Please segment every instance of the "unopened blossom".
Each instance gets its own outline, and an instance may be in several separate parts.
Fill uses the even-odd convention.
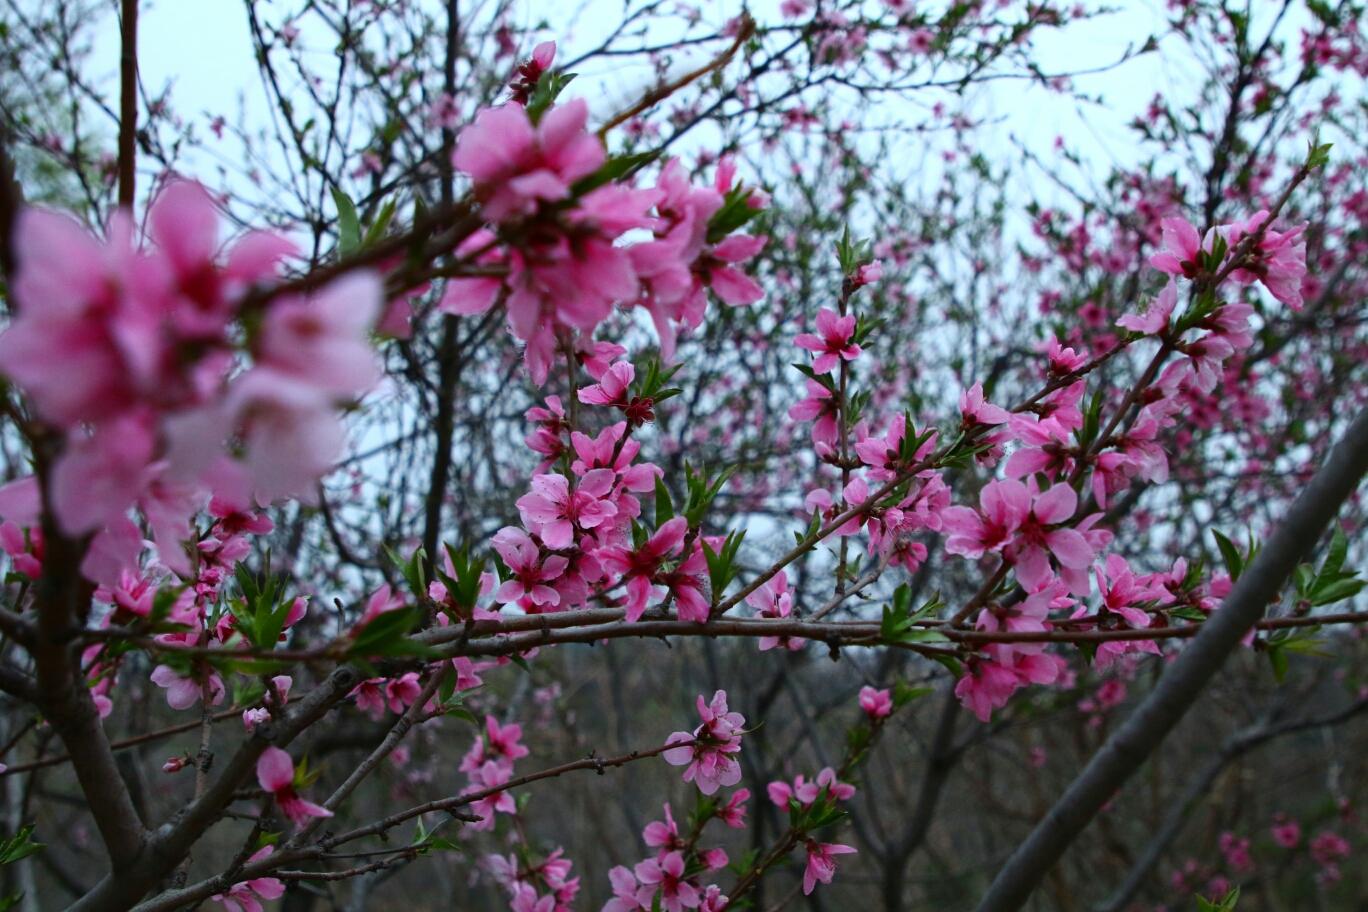
[[[861,354],[861,347],[853,343],[852,339],[856,326],[856,317],[852,314],[839,316],[831,310],[824,308],[819,310],[816,318],[817,334],[803,333],[795,337],[794,344],[810,351],[816,356],[811,369],[818,374],[828,373],[842,360],[853,361]]]
[[[333,817],[333,811],[307,801],[298,795],[294,787],[295,766],[288,753],[279,748],[272,746],[266,748],[257,762],[257,779],[263,789],[274,794],[277,807],[298,827],[303,827],[311,817]]]
[[[818,882],[830,884],[837,868],[834,856],[855,853],[857,850],[849,846],[838,844],[821,844],[810,838],[805,841],[807,860],[803,880],[803,892],[810,895]]]
[[[859,693],[859,705],[873,719],[885,718],[893,711],[893,701],[888,689],[876,689],[870,686],[863,686]]]
[[[730,786],[740,781],[742,773],[739,763],[733,755],[740,751],[744,716],[728,710],[725,691],[719,690],[707,704],[701,695],[697,699],[698,710],[703,722],[694,732],[675,732],[667,740],[666,744],[680,744],[662,754],[667,762],[674,766],[688,765],[682,779],[686,782],[695,781],[702,793],[710,796],[721,786]]]

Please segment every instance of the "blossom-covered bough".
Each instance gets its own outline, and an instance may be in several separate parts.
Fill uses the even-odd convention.
[[[746,512],[721,508],[734,468],[641,458],[647,433],[674,407],[683,341],[726,312],[762,302],[768,192],[748,182],[732,156],[693,171],[663,150],[609,154],[604,137],[695,81],[726,68],[757,30],[743,15],[715,61],[663,85],[597,132],[547,41],[519,65],[509,91],[449,133],[443,168],[468,191],[396,228],[387,214],[363,234],[353,201],[337,191],[342,234],[335,259],[296,270],[297,240],[285,231],[252,231],[221,245],[222,210],[199,182],[165,179],[143,213],[121,207],[98,232],[43,206],[3,206],[9,323],[0,335],[9,416],[33,469],[0,489],[0,537],[11,560],[0,690],[32,706],[67,754],[9,766],[8,776],[69,762],[109,855],[109,870],[72,908],[164,912],[208,900],[246,911],[283,895],[286,883],[365,878],[513,822],[515,854],[485,860],[515,912],[569,910],[581,885],[563,848],[539,855],[524,831],[520,787],[578,772],[605,773],[659,757],[699,792],[682,828],[671,805],[642,831],[648,857],[610,870],[611,911],[738,908],[774,868],[800,858],[803,894],[832,883],[850,846],[834,840],[864,761],[898,712],[930,691],[903,681],[861,689],[841,761],[766,787],[786,823],[735,865],[709,832],[746,824],[742,758],[759,719],[742,717],[723,689],[695,698],[700,724],[625,754],[570,760],[531,770],[519,723],[469,711],[487,676],[563,645],[674,638],[753,640],[760,651],[888,649],[911,653],[955,675],[935,751],[947,755],[959,705],[986,723],[1022,689],[1059,682],[1081,654],[1100,672],[1150,653],[1172,659],[1154,687],[1002,869],[978,908],[1019,909],[1066,847],[1158,745],[1240,643],[1266,651],[1285,671],[1291,631],[1368,621],[1368,613],[1333,608],[1361,590],[1338,525],[1318,563],[1306,561],[1368,469],[1368,412],[1356,416],[1267,535],[1243,548],[1217,533],[1225,572],[1182,558],[1146,573],[1126,559],[1112,512],[1131,490],[1168,481],[1175,429],[1256,345],[1255,309],[1240,290],[1257,287],[1294,313],[1305,307],[1306,231],[1281,218],[1293,194],[1331,158],[1318,143],[1260,211],[1208,227],[1165,216],[1144,291],[1104,345],[1051,336],[1040,349],[1037,387],[1018,402],[993,402],[993,377],[961,384],[953,417],[937,425],[876,398],[875,357],[883,327],[863,306],[884,279],[883,263],[847,230],[835,250],[839,293],[814,305],[816,330],[789,338],[807,395],[786,411],[794,425],[809,425],[812,474],[787,551],[747,552]],[[436,314],[507,327],[532,385],[560,389],[526,411],[526,446],[537,468],[519,481],[515,524],[390,553],[394,580],[333,606],[303,595],[255,552],[287,503],[330,510],[322,481],[345,455],[347,422],[381,383],[385,347],[404,343],[414,297],[431,293]],[[165,774],[195,769],[182,808],[164,821],[144,819],[101,721],[115,710],[119,684],[144,666],[173,711],[199,710],[199,752],[165,761]],[[442,717],[475,723],[472,747],[452,764],[469,782],[458,794],[414,796],[365,824],[342,823],[357,790],[383,763],[404,763],[406,738]],[[344,705],[386,723],[367,756],[329,788],[290,746]],[[250,825],[229,865],[192,879],[193,851],[220,826]],[[974,582],[966,599],[921,598],[921,570],[954,560]],[[810,601],[812,557],[825,551],[820,603]],[[854,50],[828,34],[814,53],[835,60]],[[613,327],[625,323],[650,340],[634,350]],[[133,201],[132,167],[120,169],[120,200]],[[1112,367],[1130,358],[1139,368],[1122,384]],[[1334,862],[1343,852],[1328,837],[1317,851]],[[293,632],[312,615],[315,635],[305,643]]]

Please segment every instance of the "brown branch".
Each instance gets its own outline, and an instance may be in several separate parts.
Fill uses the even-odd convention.
[[[120,109],[118,147],[118,202],[120,206],[131,209],[135,198],[135,180],[138,70],[137,51],[138,0],[122,0],[121,30],[120,87]]]

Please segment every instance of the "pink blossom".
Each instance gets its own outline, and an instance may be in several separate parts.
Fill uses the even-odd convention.
[[[806,840],[807,861],[803,881],[804,895],[811,894],[817,882],[830,884],[836,869],[836,863],[833,856],[856,853],[857,850],[849,846],[838,844],[821,844],[810,838]]]
[[[795,337],[794,344],[817,355],[811,368],[818,374],[828,373],[840,360],[853,361],[861,354],[861,347],[851,342],[856,326],[856,319],[854,315],[839,316],[831,310],[824,308],[819,310],[816,318],[817,334],[804,333]]]
[[[225,893],[211,895],[210,900],[223,903],[227,912],[262,912],[261,900],[271,900],[279,898],[284,894],[285,886],[279,879],[271,877],[263,877],[240,882],[234,885]],[[272,854],[275,846],[268,845],[257,851],[248,858],[248,863],[260,860]]]
[[[586,473],[572,492],[568,478],[558,474],[536,475],[531,482],[532,492],[519,499],[517,505],[525,524],[539,535],[547,548],[554,550],[565,549],[573,543],[576,527],[587,531],[611,520],[617,513],[617,507],[606,498],[612,491],[617,476],[611,469],[595,469]]]
[[[495,813],[513,814],[517,812],[516,802],[507,790],[500,790],[474,801],[470,805],[471,813],[481,818],[479,822],[471,825],[477,830],[488,831],[495,829]],[[471,784],[461,794],[472,794],[491,789],[497,789],[507,783],[511,777],[511,770],[507,770],[494,760],[487,760],[477,769],[471,771],[467,774]]]
[[[493,716],[486,715],[486,730],[483,737],[477,738],[463,758],[458,770],[469,773],[479,770],[485,762],[492,760],[511,776],[514,762],[529,754],[529,748],[519,742],[522,734],[521,726],[515,723],[502,727]]]
[[[1053,556],[1063,568],[1082,571],[1091,564],[1095,551],[1081,531],[1059,525],[1071,519],[1077,506],[1077,494],[1069,485],[1061,483],[1034,497],[1031,507],[1022,520],[1013,539],[1004,552],[1006,557],[1014,563],[1018,580],[1029,590],[1036,590],[1045,584],[1050,576],[1049,556]],[[1086,594],[1089,587],[1085,575],[1081,594]],[[1071,582],[1071,589],[1077,592],[1078,584]],[[1020,491],[1017,496],[1020,503]]]
[[[984,396],[981,382],[976,382],[967,390],[962,390],[959,397],[959,408],[962,415],[962,423],[966,428],[978,425],[991,426],[1005,424],[1009,419],[1010,415],[1006,410],[987,402]]]
[[[648,847],[659,848],[658,861],[663,861],[670,852],[685,848],[686,842],[680,838],[678,828],[673,818],[670,804],[663,805],[665,816],[665,822],[656,821],[649,824],[643,830],[643,839]]]
[[[583,99],[575,99],[552,107],[534,128],[524,108],[514,104],[479,110],[473,123],[461,130],[452,159],[455,169],[471,176],[486,219],[501,221],[513,215],[531,215],[539,201],[557,201],[569,197],[570,184],[595,172],[605,160],[602,144],[586,130],[589,109]]]
[[[786,572],[782,570],[745,597],[746,603],[757,609],[760,617],[779,619],[790,617],[792,612],[792,595],[788,588]],[[802,638],[783,636],[768,636],[759,638],[759,651],[765,651],[780,646],[792,651],[801,649],[805,642]]]
[[[1271,829],[1271,833],[1274,840],[1282,848],[1290,850],[1296,848],[1300,841],[1301,832],[1299,824],[1294,820],[1288,820],[1281,814],[1276,817]]]
[[[877,690],[870,686],[863,686],[859,693],[859,705],[873,720],[888,716],[893,711],[893,701],[888,689]]]
[[[725,691],[718,690],[710,703],[705,703],[702,696],[697,697],[697,706],[703,722],[694,732],[674,732],[665,743],[682,745],[665,751],[663,755],[667,762],[674,766],[689,765],[682,777],[685,782],[695,781],[703,794],[712,795],[721,786],[730,786],[739,782],[742,774],[739,763],[732,755],[740,751],[742,732],[745,720],[739,713],[728,711]]]
[[[695,908],[700,904],[700,897],[696,888],[684,879],[685,865],[681,852],[670,852],[659,862],[650,858],[637,864],[634,869],[635,877],[641,884],[636,897],[642,908],[651,909],[656,893],[660,893],[660,907],[667,912],[681,912],[682,907]]]
[[[737,789],[726,804],[717,809],[717,817],[732,828],[743,828],[745,824],[746,803],[752,795],[748,789]]]
[[[609,547],[598,552],[598,556],[609,570],[622,574],[627,586],[626,620],[633,623],[640,618],[651,595],[652,582],[666,559],[680,553],[687,528],[687,520],[681,515],[662,524],[642,546],[631,550],[619,547]]]
[[[609,871],[609,877],[614,896],[603,908],[602,912],[632,912],[642,907],[637,898],[639,887],[636,878],[631,870],[620,864]]]
[[[837,403],[833,396],[833,391],[814,380],[809,379],[805,381],[808,397],[790,408],[787,416],[796,421],[815,421],[811,437],[817,446],[818,455],[833,452],[837,441]]]
[[[1200,271],[1198,265],[1199,253],[1204,247],[1196,228],[1182,218],[1165,218],[1160,221],[1164,247],[1163,251],[1150,257],[1149,262],[1155,268],[1174,276],[1181,275],[1190,279],[1196,278]]]
[[[303,799],[296,792],[294,786],[295,767],[288,753],[278,747],[270,746],[265,749],[257,763],[257,776],[262,789],[274,794],[277,806],[296,827],[302,827],[313,817],[332,817],[334,812]]]
[[[1000,552],[1011,540],[1030,510],[1030,497],[1023,483],[1013,480],[993,480],[986,484],[980,493],[980,510],[964,507],[949,507],[942,513],[942,523],[949,534],[946,544],[946,551],[976,560],[986,552]]]
[[[965,673],[957,682],[955,694],[967,708],[971,709],[982,723],[990,721],[993,710],[1003,706],[1020,685],[1016,672],[995,662],[971,657],[966,666]]]
[[[627,362],[618,362],[610,367],[600,378],[600,383],[579,389],[577,394],[580,401],[587,404],[612,405],[626,402],[626,393],[634,377],[634,366]]]
[[[1158,296],[1151,301],[1146,311],[1142,315],[1127,314],[1117,319],[1117,325],[1144,335],[1159,335],[1168,329],[1170,318],[1176,306],[1178,292],[1176,278],[1171,277]]]
[[[158,665],[151,673],[150,680],[160,687],[167,688],[167,702],[172,709],[181,710],[186,709],[198,702],[202,695],[202,684],[194,679],[179,676],[175,670],[165,665]],[[225,692],[222,680],[217,672],[211,672],[209,679],[210,705],[219,705],[223,700]]]
[[[514,602],[526,597],[535,605],[554,606],[560,603],[560,594],[548,584],[560,577],[568,565],[567,557],[552,554],[543,559],[537,546],[523,531],[512,527],[506,527],[494,536],[492,543],[513,575],[495,591],[494,600],[503,603]]]

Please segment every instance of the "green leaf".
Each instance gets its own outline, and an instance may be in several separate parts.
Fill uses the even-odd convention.
[[[1244,566],[1243,559],[1234,543],[1219,531],[1211,529],[1232,582],[1238,580]]]
[[[421,619],[424,612],[416,606],[409,606],[382,613],[370,621],[359,633],[348,651],[348,655],[362,658],[413,655],[435,658],[440,653],[432,647],[408,639],[407,635]]]
[[[660,528],[664,523],[674,518],[674,511],[669,492],[661,479],[658,475],[655,480],[655,522],[656,528]]]
[[[1288,659],[1282,647],[1272,646],[1267,649],[1267,653],[1274,676],[1277,683],[1283,684],[1288,666]]]
[[[611,157],[596,172],[583,178],[571,185],[570,192],[573,197],[578,197],[608,183],[621,180],[633,174],[660,156],[661,152],[657,150],[645,152],[620,155]]]
[[[347,194],[337,187],[331,187],[331,193],[338,210],[339,242],[338,248],[341,258],[349,258],[361,248],[361,234],[360,223],[354,203]]]
[[[912,686],[901,681],[897,681],[894,688],[893,703],[895,708],[900,708],[909,703],[935,692],[934,688],[925,686],[919,687]]]
[[[1321,575],[1330,574],[1336,574],[1341,571],[1347,552],[1347,539],[1341,526],[1336,521],[1329,546],[1320,571]]]
[[[361,247],[369,247],[375,244],[383,238],[396,210],[397,202],[393,197],[384,204],[367,230]]]
[[[568,84],[576,77],[576,73],[562,73],[558,71],[547,71],[542,74],[534,91],[525,109],[528,116],[533,124],[538,124],[541,118]]]
[[[31,842],[30,837],[35,828],[35,824],[29,824],[22,827],[12,836],[0,842],[0,865],[12,863],[29,856],[44,848],[45,844]]]
[[[1314,608],[1342,601],[1352,597],[1360,592],[1366,584],[1364,580],[1352,579],[1341,579],[1322,586],[1318,580],[1317,585],[1311,589],[1311,603]]]

